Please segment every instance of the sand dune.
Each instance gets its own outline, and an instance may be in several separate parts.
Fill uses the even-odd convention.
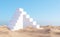
[[[8,26],[0,26],[0,37],[60,37],[60,30],[55,27],[56,28],[48,27],[50,26],[42,27],[45,29],[37,29],[30,27],[28,27],[22,30],[15,31],[11,31],[6,27]],[[57,30],[54,30],[55,29]]]

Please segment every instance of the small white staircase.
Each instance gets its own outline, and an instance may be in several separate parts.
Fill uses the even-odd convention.
[[[32,20],[34,19],[29,16],[31,15],[29,15],[21,8],[20,7],[14,15],[12,19],[9,23],[8,27],[13,31],[25,28],[26,27],[31,25],[32,26],[38,29],[39,29],[39,25],[35,22],[37,21]]]

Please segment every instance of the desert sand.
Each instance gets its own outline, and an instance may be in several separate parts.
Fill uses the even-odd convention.
[[[60,37],[60,32],[59,27],[56,27],[52,26],[54,27],[50,26],[44,26],[40,27],[44,29],[38,29],[30,27],[28,27],[22,30],[14,31],[10,31],[8,27],[7,29],[7,26],[0,26],[0,37]]]

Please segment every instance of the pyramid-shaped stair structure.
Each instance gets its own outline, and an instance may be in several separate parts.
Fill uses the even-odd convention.
[[[25,28],[28,26],[31,26],[39,28],[39,25],[37,25],[36,21],[32,20],[34,19],[29,16],[31,15],[29,15],[21,8],[19,8],[16,12],[12,18],[12,20],[10,20],[8,27],[13,31]]]

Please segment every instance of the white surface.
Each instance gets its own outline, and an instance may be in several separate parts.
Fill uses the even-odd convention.
[[[26,15],[28,14],[24,11],[23,14]]]
[[[19,8],[19,11],[23,11],[23,8]]]
[[[30,18],[30,22],[33,22],[33,18]]]
[[[19,29],[23,29],[24,28],[24,26],[27,26],[28,25],[36,26],[36,28],[39,28],[39,25],[36,24],[36,21],[33,21],[33,18],[30,18],[30,15],[28,15],[22,8],[19,8],[19,12],[16,13],[16,15],[14,15],[15,18],[11,18],[14,19],[12,20],[12,23],[9,24],[9,26],[8,26],[12,31],[19,30]],[[26,19],[23,17],[24,14],[26,16]],[[24,22],[27,22],[24,24]],[[20,12],[20,13],[19,12]],[[24,20],[23,19],[24,19]],[[29,20],[28,19],[29,19]],[[25,21],[24,21],[25,20]],[[28,20],[28,21],[27,20]],[[26,24],[27,23],[27,24]]]
[[[36,25],[36,21],[33,21],[33,25]]]
[[[37,25],[36,28],[39,29],[40,29],[40,25]]]
[[[30,18],[30,17],[27,13],[26,18]]]
[[[20,15],[13,29],[11,30],[16,30],[23,29],[23,17],[24,16]]]

